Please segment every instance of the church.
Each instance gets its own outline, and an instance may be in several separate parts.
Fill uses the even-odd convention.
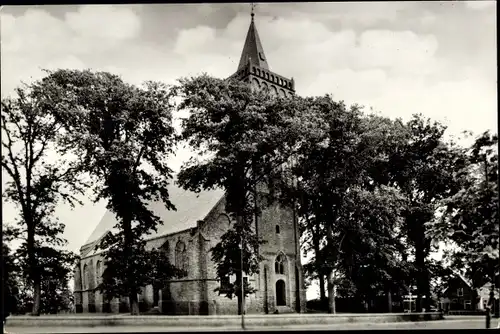
[[[217,287],[223,291],[230,281],[230,277],[218,279],[215,265],[211,259],[210,249],[216,245],[225,231],[230,227],[231,219],[225,211],[225,196],[222,190],[203,191],[196,193],[184,190],[172,183],[169,187],[170,200],[176,207],[177,211],[168,211],[161,202],[152,202],[149,206],[163,221],[156,233],[147,236],[147,248],[161,249],[167,253],[172,264],[185,271],[186,275],[166,282],[163,289],[157,290],[150,286],[143,287],[139,299],[141,311],[163,314],[182,315],[205,315],[238,314],[237,298],[230,299],[214,291]],[[259,274],[244,278],[258,291],[245,299],[246,313],[253,314],[305,312],[306,298],[301,260],[298,222],[292,209],[285,208],[276,203],[263,209],[261,214],[254,223],[258,235],[266,241],[258,250],[264,259],[260,264]],[[111,232],[117,222],[114,214],[108,211],[80,250],[80,261],[74,271],[74,297],[76,313],[129,313],[129,306],[126,297],[106,302],[96,288],[104,270],[102,253],[96,247],[107,233]],[[237,70],[230,78],[247,82],[257,89],[266,89],[272,94],[290,98],[294,93],[294,81],[271,71],[256,28],[252,11],[250,24]]]

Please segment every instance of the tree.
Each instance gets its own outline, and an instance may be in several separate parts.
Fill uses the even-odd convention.
[[[17,274],[19,271],[18,264],[16,263],[14,255],[5,240],[2,240],[2,312],[6,317],[10,314],[16,314],[18,310],[19,302],[18,303],[19,295],[19,285],[17,279]]]
[[[179,107],[180,110],[189,110],[190,114],[183,122],[182,137],[202,158],[193,158],[183,166],[177,180],[183,188],[196,191],[218,187],[226,190],[226,198],[225,210],[231,215],[233,222],[231,229],[222,236],[221,241],[212,251],[212,259],[217,265],[217,274],[220,279],[232,274],[236,274],[236,290],[240,290],[239,286],[243,273],[250,275],[258,272],[260,257],[258,249],[262,241],[253,226],[263,206],[271,204],[273,197],[273,187],[270,183],[273,177],[290,158],[301,143],[306,140],[305,131],[312,123],[304,117],[307,110],[304,100],[299,98],[288,99],[274,98],[262,91],[255,92],[247,83],[231,80],[220,80],[204,75],[200,77],[181,79],[177,89],[178,94],[183,100]],[[240,314],[244,308],[242,294],[237,293]],[[244,294],[253,293],[252,289],[248,288]],[[234,289],[230,290],[228,297],[233,295]]]
[[[305,212],[303,214],[298,213],[299,217],[305,217],[302,219],[302,240],[301,244],[302,248],[306,254],[313,250],[313,258],[308,263],[304,265],[305,276],[311,279],[318,279],[320,291],[320,301],[322,302],[326,300],[325,277],[324,269],[322,263],[319,259],[321,250],[321,246],[324,241],[324,233],[323,228],[324,226],[320,220],[316,218],[316,214],[313,214],[311,209],[304,205],[297,205],[299,210],[304,208]],[[304,204],[308,202],[305,199],[306,193],[301,196]]]
[[[343,273],[345,278],[351,282],[355,289],[354,294],[358,300],[372,300],[377,296],[384,294],[388,297],[388,305],[392,304],[391,296],[392,292],[401,291],[405,288],[405,284],[409,275],[411,268],[402,258],[401,253],[405,247],[396,235],[402,224],[401,213],[404,206],[404,200],[397,189],[383,185],[372,190],[356,188],[351,189],[345,197],[344,211],[349,214],[343,214],[338,227],[344,234],[344,242],[340,248],[339,259],[337,269]]]
[[[383,171],[387,170],[388,154],[401,139],[398,132],[401,127],[397,127],[394,122],[384,118],[372,116],[368,117],[364,116],[360,108],[355,105],[348,109],[343,102],[336,102],[329,96],[308,99],[317,116],[316,122],[320,135],[313,136],[314,140],[307,141],[296,156],[297,164],[289,170],[298,181],[298,186],[287,186],[285,181],[282,184],[285,201],[297,201],[299,208],[298,212],[306,220],[313,218],[318,222],[316,229],[323,230],[324,246],[315,256],[314,261],[328,276],[329,312],[335,313],[334,285],[340,283],[338,275],[350,277],[352,273],[346,271],[347,266],[341,267],[342,257],[354,256],[352,245],[347,246],[350,236],[352,217],[349,201],[355,202],[357,189],[375,191],[381,183],[380,178],[386,177]]]
[[[430,294],[430,276],[428,258],[432,246],[431,239],[426,236],[426,223],[432,220],[437,209],[439,201],[452,195],[457,192],[458,188],[454,173],[464,162],[461,150],[450,143],[446,143],[443,138],[446,127],[438,122],[433,122],[429,119],[425,119],[420,115],[416,115],[405,124],[407,137],[404,145],[392,153],[390,159],[390,167],[388,184],[398,188],[406,199],[406,207],[403,213],[405,220],[404,229],[410,245],[414,248],[417,286],[417,312],[424,307],[429,310]],[[422,302],[423,295],[428,297],[424,300],[425,306]]]
[[[141,264],[142,274],[134,279],[142,286],[151,285],[156,290],[162,289],[167,281],[175,277],[183,277],[187,272],[177,268],[170,263],[169,256],[163,251],[157,249],[145,250],[145,241],[141,240],[136,242],[135,246],[132,252],[134,252],[134,260]],[[97,287],[103,294],[108,302],[115,296],[123,296],[128,294],[128,283],[125,275],[131,270],[126,267],[127,261],[115,261],[111,264],[108,260],[100,282]],[[115,259],[122,255],[123,251],[118,247],[110,247],[106,255],[108,259]],[[113,241],[107,240],[103,243],[115,245]]]
[[[39,261],[41,269],[41,297],[40,312],[47,314],[56,314],[63,311],[70,311],[73,305],[72,295],[69,289],[69,284],[72,272],[72,268],[77,260],[77,256],[71,252],[44,245],[37,243],[36,247],[37,257]],[[20,259],[26,258],[26,245],[24,244],[17,250],[16,254],[18,254]],[[21,268],[26,267],[25,261],[20,261]],[[27,289],[32,293],[30,286],[26,286]],[[22,272],[26,272],[24,269]]]
[[[39,81],[16,90],[17,97],[3,99],[1,119],[2,137],[2,169],[8,177],[2,197],[13,203],[19,210],[19,216],[15,228],[15,237],[26,241],[27,272],[29,284],[33,287],[33,304],[32,315],[40,315],[41,281],[41,259],[37,257],[36,243],[42,239],[57,239],[62,231],[61,226],[56,224],[52,216],[56,205],[62,201],[67,202],[73,205],[80,202],[76,196],[83,194],[85,183],[81,177],[81,170],[71,155],[59,143],[63,131],[55,113],[56,109],[67,108],[63,90],[56,88],[44,81]],[[48,98],[49,95],[57,98],[58,103]],[[57,158],[52,155],[55,151]]]
[[[59,236],[64,230],[64,224],[60,223],[53,215],[53,206],[50,211],[45,213],[44,225],[38,227],[34,248],[39,268],[41,286],[40,293],[40,313],[56,313],[70,310],[72,306],[72,294],[69,289],[69,282],[71,278],[71,271],[77,258],[74,253],[64,250],[64,246],[67,246],[67,241]],[[17,311],[24,314],[28,309],[32,309],[34,292],[33,286],[30,284],[29,273],[30,272],[27,242],[22,236],[22,229],[17,226],[6,225],[4,231],[4,241],[9,242],[16,240],[22,240],[20,246],[13,251],[10,256],[15,259],[13,269],[10,273],[10,278],[16,282],[16,289],[19,291],[18,296]]]
[[[155,230],[161,221],[149,208],[147,204],[154,200],[161,200],[168,209],[176,209],[169,199],[168,188],[173,173],[166,163],[168,155],[173,153],[175,135],[172,123],[172,94],[166,85],[147,81],[142,88],[124,83],[118,76],[104,72],[99,72],[68,70],[58,70],[50,73],[43,81],[65,91],[64,100],[68,108],[58,108],[58,116],[67,132],[64,138],[64,147],[72,151],[93,181],[91,188],[97,199],[108,199],[107,208],[116,214],[118,221],[116,226],[117,232],[110,233],[99,246],[104,252],[105,266],[113,275],[101,285],[107,297],[129,296],[131,315],[139,314],[138,299],[140,287],[151,281],[149,270],[150,261],[155,261],[156,253],[146,252],[144,237]]]
[[[486,132],[477,138],[474,144],[467,150],[466,161],[455,173],[454,178],[460,183],[460,190],[451,196],[444,198],[441,202],[441,216],[426,224],[428,227],[427,236],[436,241],[444,241],[455,245],[454,250],[447,253],[453,267],[461,271],[465,268],[465,274],[472,281],[474,288],[480,288],[486,283],[493,283],[499,271],[498,186],[498,135]]]

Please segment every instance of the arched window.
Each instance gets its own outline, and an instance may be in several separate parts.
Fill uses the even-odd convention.
[[[168,240],[167,241],[166,240],[160,248],[160,251],[167,255],[168,258],[170,254],[170,246]]]
[[[75,290],[81,290],[83,289],[82,282],[82,276],[81,271],[80,264],[78,264],[75,266],[74,273],[74,280]]]
[[[102,270],[101,265],[102,267],[102,263],[101,261],[97,261],[96,266],[96,278],[97,284],[100,284],[102,281]]]
[[[278,94],[277,88],[273,85],[272,84],[271,89],[270,91],[273,96],[277,96]]]
[[[261,89],[264,91],[268,91],[268,86],[266,82],[262,82]]]
[[[180,241],[176,244],[175,259],[175,266],[179,269],[183,270],[187,272],[188,263],[187,262],[187,256],[186,247],[184,243],[185,242]]]
[[[276,283],[276,305],[279,306],[285,306],[286,304],[286,293],[285,282],[282,280],[278,280]]]
[[[258,80],[254,78],[252,80],[252,86],[254,89],[258,89],[260,88],[260,84]]]
[[[89,268],[87,264],[84,265],[83,274],[83,288],[84,290],[88,290],[89,289],[90,277],[90,273]]]
[[[278,274],[285,274],[285,265],[286,259],[284,255],[285,254],[279,254],[276,259],[275,262],[275,273]]]

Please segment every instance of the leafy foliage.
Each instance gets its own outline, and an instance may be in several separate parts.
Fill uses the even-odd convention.
[[[4,241],[2,241],[2,291],[3,311],[6,316],[12,313],[15,314],[18,310],[19,289],[19,285],[16,277],[19,272],[19,267],[15,260],[14,255],[11,251],[9,245]]]
[[[432,220],[438,206],[439,201],[457,192],[458,188],[454,175],[455,171],[464,163],[463,154],[460,148],[444,141],[444,135],[446,127],[438,122],[433,122],[429,119],[425,119],[420,115],[416,115],[405,124],[406,136],[402,145],[390,155],[389,174],[388,184],[397,188],[405,198],[406,204],[402,213],[404,218],[403,230],[409,243],[408,254],[410,254],[413,247],[415,258],[414,265],[416,270],[415,274],[418,290],[417,307],[419,311],[424,307],[428,310],[431,294],[430,286],[431,274],[429,270],[428,259],[432,244],[430,239],[426,235],[426,224]],[[422,295],[429,297],[421,300]]]
[[[495,275],[498,275],[499,265],[498,188],[498,136],[486,132],[478,137],[467,153],[467,163],[457,170],[454,176],[459,182],[460,190],[451,196],[440,201],[443,206],[440,217],[428,223],[428,236],[440,241],[450,241],[457,247],[449,255],[452,261],[452,266],[458,269],[467,269],[467,274],[475,286],[479,287],[488,282],[493,282]]]
[[[214,291],[219,291],[231,299],[234,295],[240,298],[241,294],[241,269],[245,273],[259,273],[259,263],[263,258],[256,253],[258,246],[258,241],[256,237],[252,232],[248,225],[238,224],[234,229],[230,229],[222,235],[220,242],[211,250],[213,260],[216,264],[217,268],[217,278],[234,275],[238,277],[234,283],[230,283],[228,289],[222,291],[218,288]],[[256,289],[246,282],[244,289],[245,297],[256,292]],[[246,234],[245,241],[242,246],[242,234]],[[235,245],[239,245],[239,249],[235,249]],[[234,251],[228,252],[227,249],[231,249]]]
[[[182,169],[178,177],[179,184],[186,189],[197,191],[202,189],[221,188],[226,191],[226,211],[232,216],[234,223],[230,231],[224,234],[221,241],[212,251],[212,258],[217,264],[217,273],[219,278],[235,273],[239,283],[241,279],[240,243],[243,242],[243,270],[249,275],[258,272],[260,257],[258,253],[258,245],[262,242],[253,227],[254,218],[259,215],[262,206],[272,203],[272,186],[266,187],[306,139],[307,133],[314,133],[314,123],[308,122],[305,116],[308,110],[304,100],[299,98],[288,99],[272,97],[264,92],[253,91],[251,87],[245,83],[232,80],[219,80],[203,75],[199,77],[181,79],[177,89],[178,94],[183,100],[179,107],[180,110],[187,110],[191,113],[183,122],[182,138],[203,158],[192,158]],[[246,295],[254,290],[246,290]],[[228,298],[234,293],[230,290]],[[241,296],[239,302],[241,312]]]
[[[23,268],[34,291],[34,298],[32,314],[37,316],[40,312],[40,296],[42,268],[37,252],[36,243],[46,241],[52,244],[62,244],[63,240],[59,238],[65,226],[58,223],[52,216],[57,204],[64,200],[72,205],[80,202],[77,196],[83,194],[85,183],[81,177],[82,173],[80,166],[64,147],[59,145],[63,130],[55,112],[59,108],[64,108],[65,102],[63,89],[56,89],[42,80],[16,89],[16,97],[2,99],[1,127],[2,131],[2,169],[8,177],[2,195],[3,199],[13,203],[19,210],[19,218],[10,229],[10,237],[25,239],[25,254],[27,265]],[[50,95],[59,97],[59,103],[53,103],[48,97]],[[52,156],[49,152],[57,152],[57,157]]]
[[[133,245],[132,252],[134,255],[134,263],[132,269],[135,276],[135,280],[142,283],[142,286],[151,285],[156,288],[160,289],[164,287],[164,283],[174,277],[181,277],[185,275],[185,272],[177,268],[170,263],[168,255],[163,251],[156,249],[146,250],[146,242],[141,240]],[[106,253],[106,267],[97,287],[106,297],[110,301],[113,297],[125,296],[129,293],[126,276],[132,270],[126,267],[127,262],[123,261],[111,261],[122,254],[121,244],[118,242],[113,244]]]
[[[288,172],[298,180],[297,186],[286,181],[281,183],[282,200],[289,203],[297,201],[298,213],[305,222],[304,232],[309,235],[315,251],[310,268],[321,276],[328,273],[329,281],[330,312],[335,312],[333,286],[349,281],[346,286],[358,285],[355,290],[362,291],[360,267],[361,263],[370,270],[373,278],[374,268],[380,282],[388,282],[398,275],[402,276],[400,268],[401,262],[396,264],[395,249],[399,251],[402,246],[397,237],[397,230],[402,204],[401,197],[395,189],[381,187],[388,178],[388,164],[390,153],[401,143],[404,133],[400,124],[378,116],[364,115],[359,107],[355,105],[348,109],[342,102],[336,102],[329,96],[307,99],[311,109],[315,110],[318,135],[312,136],[313,140],[309,140],[303,144],[295,157],[297,163]],[[375,289],[371,284],[362,283],[371,290]],[[380,261],[388,265],[380,267]]]
[[[166,162],[168,155],[173,153],[174,139],[174,129],[172,125],[172,108],[171,93],[165,85],[153,82],[147,82],[140,88],[125,83],[118,76],[103,72],[60,70],[50,73],[43,81],[65,91],[65,104],[68,108],[60,108],[57,115],[66,130],[63,144],[79,157],[82,165],[92,178],[92,189],[97,199],[108,199],[107,208],[116,214],[119,222],[115,227],[118,231],[104,239],[100,247],[104,250],[106,259],[105,266],[110,268],[110,273],[122,276],[107,281],[102,287],[109,296],[122,295],[126,294],[130,299],[132,314],[138,314],[137,295],[148,280],[150,265],[145,259],[155,258],[156,253],[146,253],[144,246],[144,236],[156,230],[157,225],[163,223],[147,206],[148,202],[161,200],[168,209],[176,209],[169,199],[168,188],[172,173]],[[60,100],[58,96],[51,96],[56,101]]]

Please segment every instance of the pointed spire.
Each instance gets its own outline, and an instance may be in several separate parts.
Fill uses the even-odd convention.
[[[238,70],[245,68],[249,62],[254,65],[258,66],[265,69],[269,69],[269,67],[264,52],[254,21],[254,5],[252,2],[251,13],[251,21],[239,63]]]

